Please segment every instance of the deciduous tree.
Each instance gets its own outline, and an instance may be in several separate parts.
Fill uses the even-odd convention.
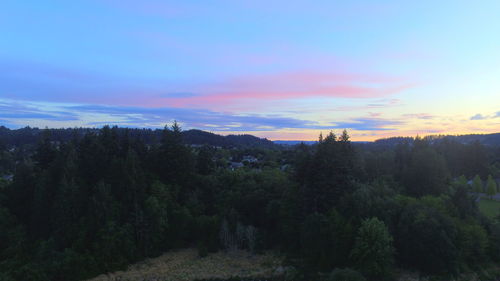
[[[356,267],[367,276],[371,278],[382,279],[386,278],[390,275],[393,264],[393,257],[394,251],[392,243],[393,239],[384,223],[376,218],[371,218],[363,221],[358,231],[356,238],[354,247],[351,252],[350,257]]]

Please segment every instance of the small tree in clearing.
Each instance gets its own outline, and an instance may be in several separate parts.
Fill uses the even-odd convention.
[[[487,188],[486,190],[487,194],[490,198],[491,199],[497,192],[497,185],[495,181],[491,175],[488,176],[487,184]]]
[[[483,189],[483,183],[479,175],[476,175],[473,180],[473,191],[477,193],[480,193],[484,192]]]

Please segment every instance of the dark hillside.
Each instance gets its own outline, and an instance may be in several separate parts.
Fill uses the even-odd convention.
[[[45,129],[33,128],[28,127],[12,130],[0,125],[0,143],[9,146],[35,145],[44,131],[47,131],[51,141],[64,143],[74,139],[79,139],[88,133],[92,133],[99,134],[100,129],[90,128]],[[232,135],[224,136],[200,130],[193,129],[191,130],[183,131],[182,135],[184,143],[190,145],[208,145],[224,147],[264,147],[269,148],[274,146],[273,142],[266,139],[259,138],[251,135]],[[115,132],[120,136],[127,135],[132,138],[141,140],[144,144],[158,144],[161,138],[162,130],[126,128],[116,128]]]

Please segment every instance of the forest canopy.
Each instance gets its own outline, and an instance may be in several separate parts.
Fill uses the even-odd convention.
[[[500,145],[484,145],[479,142],[463,143],[452,138],[411,138],[388,144],[383,142],[362,144],[352,143],[347,132],[337,135],[331,132],[312,145],[283,146],[250,136],[216,137],[203,132],[184,132],[176,123],[162,130],[152,131],[105,127],[101,129],[39,130],[34,135],[32,129],[0,130],[0,280],[82,280],[103,273],[123,269],[129,264],[179,248],[197,247],[200,257],[212,252],[244,249],[254,253],[270,250],[284,254],[289,265],[297,269],[296,280],[345,280],[337,278],[358,278],[354,280],[391,280],[399,269],[418,271],[425,275],[452,276],[480,269],[500,260],[500,214],[486,216],[477,208],[481,200],[494,200],[498,190]]]

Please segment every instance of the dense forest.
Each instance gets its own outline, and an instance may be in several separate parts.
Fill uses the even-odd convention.
[[[78,139],[90,133],[99,133],[100,129],[90,128],[45,129],[27,127],[15,130],[11,130],[3,126],[0,126],[0,142],[5,146],[15,146],[36,145],[41,135],[45,132],[51,132],[46,136],[50,141],[57,142],[67,142],[74,139]],[[184,143],[190,145],[207,145],[223,147],[240,147],[244,146],[273,147],[273,142],[266,139],[262,139],[251,135],[231,135],[225,136],[194,129],[181,132]],[[158,144],[162,138],[163,130],[128,128],[114,128],[115,133],[119,136],[127,134],[129,138],[137,139],[147,145]]]
[[[486,215],[477,207],[482,200],[493,200],[497,196],[500,173],[500,143],[463,142],[456,138],[401,138],[369,143],[352,143],[347,133],[322,135],[314,145],[283,146],[250,136],[219,136],[199,131],[184,131],[176,124],[157,131],[105,127],[101,129],[42,130],[27,128],[18,130],[0,129],[0,280],[51,281],[81,280],[124,268],[129,264],[176,249],[196,246],[201,257],[213,252],[245,249],[253,253],[271,250],[284,255],[286,264],[295,270],[292,280],[393,280],[402,269],[437,278],[451,278],[464,273],[498,267],[500,259],[500,213]]]

